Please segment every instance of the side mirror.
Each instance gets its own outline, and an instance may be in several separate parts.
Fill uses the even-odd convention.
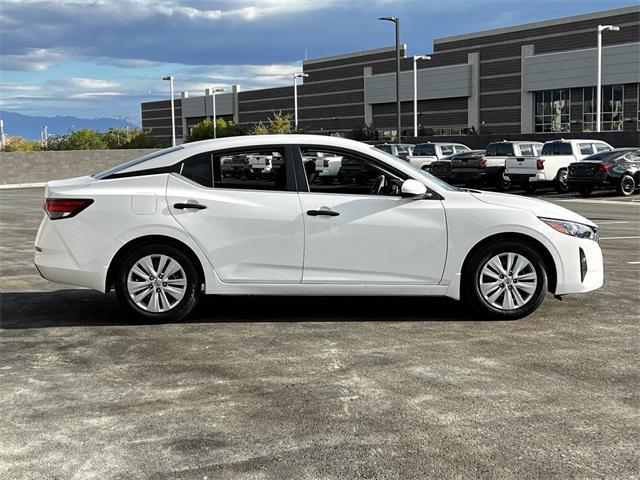
[[[418,181],[413,179],[407,179],[402,183],[401,188],[401,196],[406,198],[407,197],[423,197],[427,193],[427,189],[425,185]]]

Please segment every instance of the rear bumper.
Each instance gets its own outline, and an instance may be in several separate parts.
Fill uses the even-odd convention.
[[[459,182],[477,182],[486,180],[488,177],[488,173],[485,171],[480,171],[460,172],[454,170],[451,176],[454,181]]]
[[[606,185],[615,185],[611,180],[612,179],[587,177],[586,178],[574,177],[568,177],[568,184],[571,186],[577,186],[575,187],[584,186],[592,186],[594,187]]]
[[[548,180],[546,178],[543,172],[533,174],[515,174],[509,173],[505,175],[510,179],[512,183],[519,184],[524,184],[532,182],[544,182]]]

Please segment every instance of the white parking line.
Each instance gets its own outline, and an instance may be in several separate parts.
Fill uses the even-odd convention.
[[[551,199],[547,198],[547,200],[553,200],[559,202],[587,203],[596,204],[602,204],[625,205],[629,205],[640,206],[640,201],[633,200],[629,201],[602,200],[580,199]],[[542,196],[541,199],[545,199]]]
[[[633,261],[631,262],[626,262],[631,265],[636,265],[640,264],[640,261]]]
[[[630,221],[603,221],[601,222],[597,222],[598,225],[619,224],[627,224],[632,222]]]
[[[640,239],[640,236],[620,236],[618,237],[600,237],[600,240],[612,240],[631,239]]]
[[[30,183],[10,184],[0,185],[0,189],[14,189],[27,188],[42,187],[46,185],[46,182],[40,182],[36,183]]]

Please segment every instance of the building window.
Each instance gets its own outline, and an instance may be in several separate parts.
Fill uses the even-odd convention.
[[[555,89],[535,92],[535,132],[568,132],[570,129],[570,89]]]
[[[623,131],[623,84],[602,86],[601,111],[601,131]],[[587,132],[596,131],[596,96],[595,87],[585,87],[583,90],[583,131]]]

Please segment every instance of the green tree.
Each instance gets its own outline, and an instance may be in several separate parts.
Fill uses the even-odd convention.
[[[281,112],[274,112],[273,118],[269,118],[266,123],[260,122],[252,127],[250,134],[254,135],[277,134],[287,134],[294,133],[294,129],[292,123],[292,119],[290,114],[284,114]]]
[[[3,151],[9,152],[18,151],[32,151],[41,149],[40,142],[38,141],[33,141],[25,139],[22,137],[15,136],[11,136],[6,138],[4,149]]]
[[[160,146],[158,140],[151,137],[141,129],[137,129],[115,128],[101,134],[109,149],[147,148],[152,148]]]
[[[186,140],[188,142],[210,139],[213,139],[213,123],[211,119],[206,119],[191,128],[191,131]],[[235,123],[231,121],[227,121],[223,118],[216,118],[216,134],[218,138],[241,135],[241,131]]]
[[[94,130],[86,128],[74,131],[64,136],[48,140],[48,150],[94,150],[105,149],[108,147],[107,143],[102,134]]]

